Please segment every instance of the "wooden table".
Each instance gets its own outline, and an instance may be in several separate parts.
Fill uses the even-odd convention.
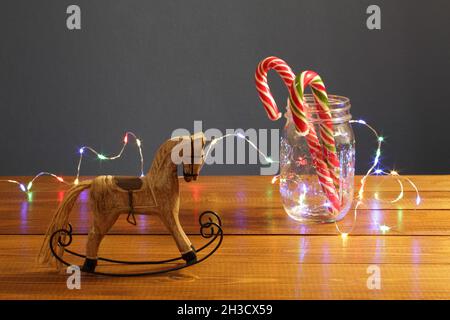
[[[214,210],[221,214],[225,234],[224,243],[217,253],[205,262],[184,270],[159,276],[139,278],[110,278],[82,275],[81,290],[68,290],[66,286],[67,275],[36,264],[35,258],[48,223],[67,187],[48,178],[38,181],[33,185],[36,191],[29,195],[19,192],[14,185],[0,183],[0,299],[104,299],[291,299],[397,299],[411,298],[450,299],[450,176],[409,176],[421,190],[422,204],[416,208],[414,191],[406,189],[403,200],[395,204],[373,200],[376,191],[379,198],[391,199],[396,197],[399,188],[395,181],[385,177],[371,177],[367,184],[366,202],[358,212],[357,224],[352,234],[346,240],[338,236],[334,225],[302,225],[288,218],[282,208],[277,185],[271,184],[271,177],[226,176],[220,177],[200,177],[199,181],[189,184],[182,182],[181,222],[195,244],[200,244],[203,240],[198,235],[197,216],[204,210]],[[127,224],[125,215],[114,227],[111,234],[104,241],[100,251],[101,255],[126,259],[150,259],[174,256],[178,253],[173,241],[156,217],[139,217],[137,227]],[[72,247],[83,252],[90,217],[87,193],[83,193],[71,216],[76,235]],[[369,266],[380,267],[381,289],[368,289],[367,284]],[[353,217],[349,214],[339,225],[344,228],[351,223]],[[383,224],[392,228],[384,234],[378,226]],[[28,177],[13,177],[22,181],[29,181]],[[143,270],[138,266],[133,270]]]

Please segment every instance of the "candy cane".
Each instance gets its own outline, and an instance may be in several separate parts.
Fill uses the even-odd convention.
[[[315,166],[319,181],[331,205],[330,211],[336,214],[339,210],[339,199],[323,153],[319,140],[315,131],[314,127],[309,125],[305,112],[305,104],[299,100],[294,87],[294,83],[295,77],[291,69],[284,60],[274,57],[268,57],[260,62],[257,68],[255,75],[256,87],[260,98],[270,119],[273,120],[279,119],[281,115],[270,91],[267,81],[267,72],[271,69],[275,70],[280,75],[289,91],[289,103],[293,115],[293,119],[298,132],[306,137],[307,143]]]
[[[269,118],[272,120],[278,120],[281,116],[276,103],[272,95],[269,87],[267,81],[267,74],[270,69],[272,69],[278,73],[287,87],[290,88],[294,81],[295,76],[291,69],[285,61],[276,57],[272,56],[268,57],[260,62],[256,70],[255,77],[256,88],[258,92],[260,100],[261,100]]]
[[[296,77],[293,87],[295,100],[291,105],[291,109],[294,118],[295,117],[307,108],[304,99],[304,92],[307,86],[310,86],[315,100],[318,107],[318,113],[321,120],[320,125],[320,137],[322,148],[322,152],[325,156],[325,160],[336,188],[339,188],[339,160],[337,154],[333,132],[332,116],[329,107],[329,101],[325,86],[319,75],[313,71],[305,71]],[[297,120],[303,122],[305,118],[304,116]]]

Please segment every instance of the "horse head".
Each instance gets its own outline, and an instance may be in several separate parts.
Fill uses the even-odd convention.
[[[188,182],[197,180],[199,174],[202,167],[204,163],[205,157],[204,148],[206,140],[205,135],[201,132],[188,136],[184,136],[173,138],[180,142],[172,149],[172,161],[177,164],[182,164],[183,168],[183,176],[185,181]]]

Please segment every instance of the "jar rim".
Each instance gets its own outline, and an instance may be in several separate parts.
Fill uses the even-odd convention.
[[[331,115],[331,123],[336,124],[343,123],[349,121],[352,117],[349,111],[351,107],[350,99],[346,97],[332,94],[328,95],[330,113]],[[315,100],[313,94],[305,94],[304,96],[306,116],[311,123],[323,123],[327,121],[322,118],[323,111],[318,108]],[[289,98],[288,100],[287,111],[289,115],[291,112],[289,106]]]
[[[331,112],[342,112],[347,111],[351,108],[350,99],[347,97],[338,95],[330,94],[328,95],[329,107]],[[313,94],[305,94],[304,96],[304,100],[309,113],[318,113],[320,109],[316,108],[317,104],[314,98]]]

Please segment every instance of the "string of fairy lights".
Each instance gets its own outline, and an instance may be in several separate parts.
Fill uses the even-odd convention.
[[[358,212],[358,208],[363,204],[365,187],[367,178],[372,175],[376,175],[378,176],[383,175],[393,177],[398,182],[400,189],[398,196],[394,199],[389,201],[391,203],[395,203],[404,198],[404,186],[403,181],[405,181],[411,185],[416,194],[415,202],[417,206],[421,203],[421,198],[417,187],[409,178],[401,176],[396,170],[390,170],[390,171],[381,169],[380,162],[382,144],[384,141],[384,137],[379,134],[374,128],[363,120],[350,120],[350,123],[354,123],[359,124],[369,129],[375,137],[377,141],[377,147],[372,164],[364,176],[360,179],[360,185],[356,199],[356,203],[353,209],[353,219],[349,230],[344,232],[339,226],[338,222],[335,222],[336,229],[340,234],[342,238],[346,238],[355,228]],[[383,225],[378,225],[379,229],[384,234],[392,228],[389,225],[381,224]],[[378,196],[376,192],[374,196],[378,201],[383,201]]]
[[[109,157],[97,152],[96,150],[88,146],[84,146],[79,149],[79,158],[76,177],[74,181],[74,185],[79,183],[79,176],[80,176],[82,160],[86,150],[91,152],[96,155],[99,160],[114,160],[119,159],[122,155],[125,149],[128,144],[129,138],[127,137],[131,136],[135,140],[136,146],[139,152],[140,162],[140,176],[143,177],[144,175],[144,159],[142,151],[142,143],[140,139],[131,131],[127,131],[124,136],[123,141],[122,147],[118,154]]]
[[[93,148],[89,146],[83,146],[78,150],[79,156],[79,161],[78,161],[76,177],[73,184],[78,184],[80,176],[82,166],[82,162],[87,151],[88,151],[95,155],[100,161],[107,160],[114,160],[118,159],[122,156],[124,151],[126,147],[129,143],[129,137],[134,138],[135,143],[139,153],[140,161],[140,177],[144,176],[144,159],[142,149],[142,143],[140,139],[136,135],[136,134],[130,131],[127,131],[124,136],[122,146],[119,152],[115,155],[111,156],[107,156],[97,151]],[[45,176],[49,176],[64,184],[68,185],[72,184],[68,182],[62,177],[50,172],[42,171],[35,175],[29,182],[25,183],[16,180],[8,179],[4,179],[0,180],[0,182],[12,183],[18,185],[19,189],[23,192],[28,193],[32,191],[33,183],[39,178]]]
[[[365,174],[362,176],[356,199],[356,203],[353,209],[353,218],[349,230],[344,232],[336,220],[335,225],[337,230],[343,239],[347,238],[349,234],[353,231],[356,224],[358,209],[363,203],[366,182],[369,176],[373,175],[380,176],[388,176],[394,178],[399,185],[400,191],[396,198],[392,200],[384,200],[380,199],[378,193],[374,193],[374,198],[381,202],[386,201],[394,204],[404,198],[404,180],[412,187],[416,194],[415,201],[417,206],[421,204],[421,199],[418,188],[409,178],[401,176],[396,170],[382,170],[380,164],[381,150],[382,144],[385,139],[370,125],[363,120],[351,120],[348,122],[359,124],[369,129],[375,137],[377,141],[377,147],[374,158],[370,167]],[[383,234],[389,231],[391,227],[387,225],[374,222]],[[299,203],[304,203],[306,191],[305,188],[300,196]],[[276,183],[281,178],[277,175],[272,178],[272,184]],[[326,202],[323,206],[327,206]]]
[[[92,147],[88,146],[83,146],[78,150],[79,156],[77,167],[76,176],[73,182],[75,185],[79,183],[83,160],[86,153],[88,151],[95,155],[100,160],[115,160],[121,158],[129,142],[129,137],[133,138],[139,153],[140,163],[140,176],[144,177],[144,159],[142,149],[142,144],[141,139],[138,138],[134,132],[127,131],[124,136],[122,146],[119,152],[115,155],[111,156],[107,156],[99,152]],[[0,179],[0,182],[12,183],[18,185],[21,191],[27,193],[32,191],[33,183],[39,178],[45,176],[49,176],[66,185],[72,185],[62,177],[50,172],[42,171],[35,175],[27,184],[16,180],[8,179]],[[274,161],[260,150],[254,143],[241,133],[240,132],[228,134],[212,139],[205,153],[205,159],[209,156],[212,148],[219,141],[232,136],[240,138],[244,140],[260,154],[264,158],[267,163],[273,163]]]
[[[361,179],[356,199],[356,203],[353,209],[353,219],[351,225],[345,233],[336,221],[335,224],[337,230],[342,238],[346,238],[353,230],[356,224],[358,209],[363,203],[366,183],[368,177],[373,175],[380,176],[384,175],[394,178],[399,185],[399,193],[395,199],[388,201],[393,204],[404,198],[404,182],[408,183],[414,190],[416,194],[415,202],[417,206],[421,203],[421,199],[418,188],[409,178],[401,176],[397,171],[393,170],[390,171],[381,169],[380,164],[381,149],[384,138],[370,125],[363,120],[350,120],[350,123],[354,123],[359,124],[369,129],[377,139],[377,147],[374,159],[370,167]],[[142,142],[133,132],[127,131],[124,136],[122,146],[119,152],[115,155],[111,156],[107,156],[97,151],[93,148],[89,146],[83,146],[78,150],[79,156],[76,177],[72,183],[67,181],[62,177],[50,172],[44,171],[40,172],[32,178],[29,182],[25,183],[16,180],[8,179],[0,179],[1,182],[16,184],[23,193],[31,193],[34,182],[41,177],[45,176],[49,176],[61,183],[68,185],[79,183],[83,159],[88,151],[95,155],[100,161],[109,160],[117,160],[122,156],[129,142],[129,137],[133,138],[139,153],[140,163],[140,176],[144,177],[144,159],[142,149]],[[244,140],[262,156],[267,163],[278,163],[259,149],[255,143],[249,139],[241,132],[231,133],[212,139],[205,153],[205,161],[208,157],[213,147],[221,140],[231,137],[239,138]],[[384,224],[380,225],[376,223],[379,229],[383,234],[389,231],[391,227]],[[271,183],[275,183],[278,180],[279,176],[274,176]],[[386,201],[380,199],[376,192],[373,197],[379,201]]]
[[[205,153],[205,159],[207,159],[210,154],[211,149],[220,141],[229,137],[236,137],[241,139],[245,141],[261,155],[267,163],[278,163],[280,162],[274,160],[259,149],[255,143],[246,137],[243,133],[239,132],[235,133],[231,133],[212,139]]]

